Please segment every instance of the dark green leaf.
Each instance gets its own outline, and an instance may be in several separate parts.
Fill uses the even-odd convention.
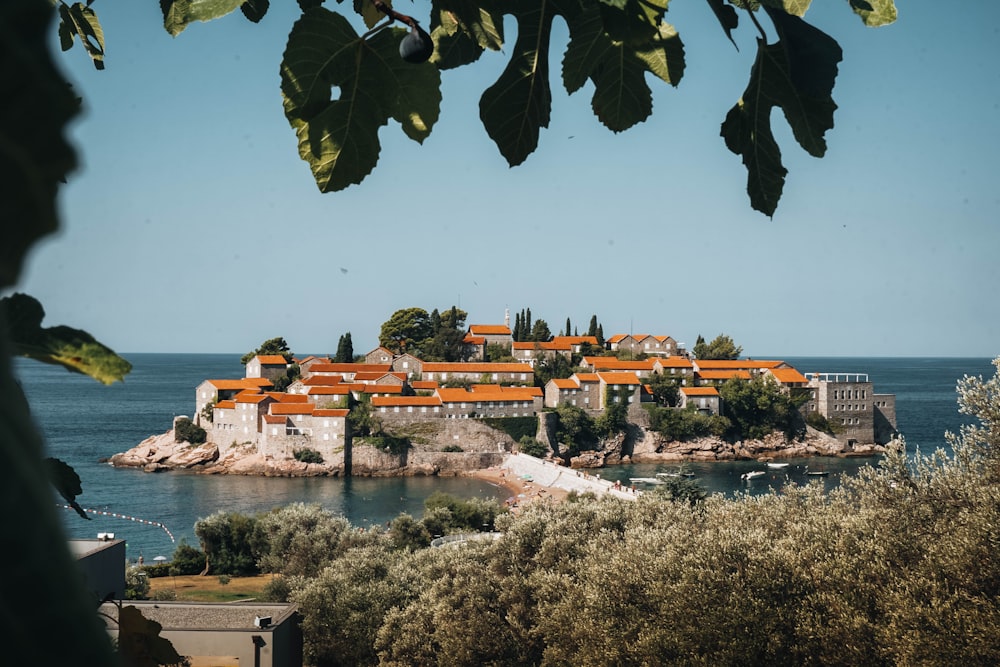
[[[870,27],[877,27],[892,23],[897,19],[897,10],[893,0],[849,0],[851,6],[854,12],[863,18],[864,24]]]
[[[173,36],[180,34],[188,25],[196,21],[206,22],[230,14],[242,5],[245,0],[160,0],[161,9],[164,19],[164,28]]]
[[[0,215],[3,225],[3,239],[0,243],[0,289],[13,285],[18,278],[26,252],[36,240],[57,229],[56,194],[59,185],[76,165],[75,153],[63,135],[65,126],[78,111],[79,105],[69,86],[53,64],[47,46],[52,34],[53,9],[47,0],[10,0],[0,3],[0,25],[8,27],[0,44],[0,89],[7,92],[0,108]]]
[[[459,0],[436,0],[432,14],[431,33],[437,47],[432,60],[439,69],[444,70],[455,68],[478,60],[484,49],[499,50],[503,44],[502,16],[494,13],[489,3],[478,3],[478,6]]]
[[[286,117],[298,135],[300,155],[310,164],[318,187],[324,192],[340,190],[360,182],[374,168],[380,153],[378,131],[391,117],[400,122],[407,135],[419,142],[427,136],[438,117],[440,101],[440,77],[436,68],[430,63],[415,65],[401,61],[398,50],[399,41],[406,31],[394,28],[381,31],[363,41],[342,16],[321,8],[307,11],[293,26],[282,62],[282,88]],[[339,99],[331,99],[332,86],[340,91]]]
[[[82,518],[90,520],[83,508],[76,502],[76,497],[83,493],[82,486],[79,476],[72,467],[58,459],[48,457],[45,461],[47,465],[50,481],[60,495]]]
[[[183,658],[177,652],[169,640],[160,636],[162,625],[155,621],[146,619],[136,607],[130,605],[119,607],[119,634],[118,638],[119,650],[125,664],[146,667],[155,667],[161,665],[177,665],[183,663]]]
[[[259,23],[266,14],[269,8],[269,0],[246,0],[240,7],[245,17],[253,23]]]
[[[386,18],[386,15],[376,8],[370,0],[354,0],[354,9],[357,14],[361,15],[364,22],[367,28],[372,28],[382,20]],[[392,0],[384,0],[387,6],[392,7]]]
[[[559,12],[558,3],[551,0],[526,1],[512,4],[511,9],[517,11],[517,39],[513,47],[510,61],[498,80],[484,92],[480,100],[480,116],[485,128],[510,166],[521,164],[537,147],[540,129],[548,125],[550,115],[551,97],[548,68],[550,35],[553,18]]]
[[[318,7],[322,5],[324,0],[298,0],[298,4],[303,12],[308,9]]]
[[[123,380],[125,375],[131,370],[131,364],[97,341],[89,333],[63,326],[42,328],[41,323],[44,316],[44,310],[37,300],[24,294],[16,293],[0,300],[0,307],[6,320],[6,332],[14,348],[15,354],[62,366],[69,370],[87,375],[105,384]]]
[[[772,46],[758,40],[758,54],[752,70],[749,84],[740,101],[730,110],[722,126],[722,134],[729,149],[742,157],[748,172],[748,190],[753,208],[772,216],[780,198],[787,171],[781,163],[780,149],[774,139],[770,123],[771,109],[781,107],[797,141],[810,154],[820,158],[826,151],[825,131],[833,127],[833,113],[836,107],[831,95],[842,53],[838,44],[831,38],[802,20],[778,10],[765,8],[778,30],[780,41]]]
[[[733,38],[733,32],[738,26],[738,16],[734,7],[728,4],[723,0],[707,0],[709,5],[730,41],[738,48]]]
[[[59,5],[60,16],[61,20],[59,30],[62,48],[67,51],[72,45],[73,37],[78,36],[85,50],[91,57],[96,69],[104,70],[104,42],[103,31],[96,14],[89,6],[78,2],[70,6],[63,4]]]

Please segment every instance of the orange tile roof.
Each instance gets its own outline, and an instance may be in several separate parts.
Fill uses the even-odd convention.
[[[659,358],[655,360],[660,366],[670,368],[674,367],[693,368],[693,364],[692,361],[684,357],[674,355],[663,358]]]
[[[272,403],[269,407],[271,415],[309,415],[313,414],[315,407],[312,403]]]
[[[685,386],[680,388],[680,391],[686,395],[691,396],[719,396],[718,390],[714,387],[689,387]]]
[[[292,394],[280,392],[269,392],[267,395],[282,403],[304,403],[308,402],[307,396],[303,394]]]
[[[795,368],[772,368],[767,371],[774,376],[777,381],[783,384],[800,383],[804,384],[808,382],[807,378]]]
[[[570,351],[572,346],[570,342],[553,340],[546,342],[516,342],[512,343],[512,349],[517,350],[532,350],[536,348],[543,350],[562,351]]]
[[[579,383],[575,381],[571,378],[555,378],[550,381],[554,386],[560,389],[579,389]]]
[[[473,345],[483,345],[486,341],[485,337],[479,336],[474,336],[470,334],[466,334],[462,342],[466,344]]]
[[[373,407],[408,406],[440,406],[441,402],[440,398],[433,396],[402,396],[380,397],[376,396],[371,398],[371,403]]]
[[[580,382],[599,382],[601,377],[596,373],[577,373],[573,376]]]
[[[507,387],[495,384],[474,384],[469,387],[470,392],[475,394],[484,393],[506,393],[529,397],[536,396],[542,396],[544,391],[539,387]]]
[[[439,386],[438,382],[434,381],[414,381],[410,383],[412,388],[416,390],[431,390],[435,389]]]
[[[616,334],[606,340],[607,343],[616,343],[622,340],[628,336],[625,334]]]
[[[235,396],[235,403],[259,404],[269,397],[256,391],[244,390]]]
[[[352,391],[367,394],[401,394],[403,389],[402,385],[357,384],[350,385]]]
[[[598,345],[596,336],[567,336],[554,336],[551,342],[561,342],[573,345],[585,343],[588,343],[592,345]]]
[[[319,375],[315,376],[312,376],[302,381],[304,385],[311,386],[333,386],[342,383],[343,377],[339,375],[326,376]]]
[[[476,336],[495,335],[511,335],[512,333],[509,327],[502,325],[489,325],[475,324],[469,326],[469,333]]]
[[[385,364],[345,363],[324,363],[320,364],[314,364],[309,370],[310,374],[323,373],[338,373],[379,372],[385,373],[391,371],[391,364]]]
[[[225,390],[252,389],[272,385],[271,381],[265,378],[243,378],[239,379],[207,380],[216,390]]]
[[[235,409],[235,402],[232,400],[222,400],[224,401],[219,401],[213,406],[217,409]]]
[[[521,363],[473,362],[426,362],[422,368],[423,372],[484,373],[490,372],[525,373],[534,373],[530,365]]]
[[[350,385],[345,384],[334,386],[320,386],[310,387],[308,391],[308,396],[346,395],[350,393]]]
[[[469,392],[462,388],[441,388],[436,392],[442,403],[471,402],[482,402],[486,401],[501,402],[508,402],[532,400],[536,395],[523,394],[519,394],[515,392],[495,391],[483,391]]]
[[[268,414],[263,416],[264,423],[275,424],[284,424],[287,422],[287,418],[285,416],[273,415]]]
[[[599,372],[598,375],[601,380],[607,384],[622,385],[638,385],[642,384],[638,377],[634,373],[628,372]]]
[[[732,378],[750,379],[750,372],[744,369],[730,369],[726,370],[713,370],[697,371],[698,378],[709,380],[724,380]]]
[[[333,417],[346,418],[349,413],[349,409],[315,409],[313,412],[313,416],[320,417]]]
[[[778,360],[760,360],[738,359],[736,360],[696,360],[694,363],[700,368],[704,368],[712,370],[729,369],[752,369],[775,368],[784,365],[785,362]]]
[[[257,355],[255,358],[263,365],[279,365],[286,366],[289,364],[282,355]]]

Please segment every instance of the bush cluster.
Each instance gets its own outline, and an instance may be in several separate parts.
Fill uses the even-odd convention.
[[[181,418],[176,421],[174,431],[175,442],[187,442],[193,444],[203,444],[207,438],[207,432],[188,418]]]
[[[311,448],[304,447],[299,449],[294,450],[293,455],[297,461],[305,463],[323,464],[324,459],[321,453]]]

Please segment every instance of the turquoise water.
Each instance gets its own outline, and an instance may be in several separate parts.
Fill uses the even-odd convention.
[[[489,484],[469,478],[319,478],[298,479],[200,475],[180,472],[150,474],[112,467],[99,461],[134,446],[149,435],[167,431],[174,416],[193,413],[195,387],[206,379],[241,377],[243,370],[238,355],[126,354],[135,367],[125,382],[107,387],[59,368],[21,359],[15,366],[51,454],[73,466],[81,477],[85,493],[79,498],[82,506],[164,523],[175,537],[197,543],[192,527],[197,520],[220,510],[250,513],[300,501],[319,504],[361,526],[383,524],[403,511],[420,516],[425,497],[438,490],[466,497],[500,498],[504,493]],[[925,452],[944,445],[944,430],[956,431],[968,419],[958,414],[955,399],[955,382],[965,374],[991,376],[993,369],[988,359],[864,358],[786,359],[803,372],[868,372],[879,393],[896,393],[899,425],[911,448],[918,446]],[[790,467],[744,484],[739,474],[760,465],[748,462],[688,464],[708,491],[730,494],[742,489],[759,494],[788,480],[805,480],[804,465],[830,473],[819,481],[829,487],[874,459],[818,459],[790,460]],[[99,532],[113,532],[127,540],[129,557],[171,554],[175,545],[159,527],[108,517],[85,521],[66,511],[66,530],[75,537],[93,537]],[[603,469],[601,475],[608,478],[650,477],[675,465],[636,465]]]

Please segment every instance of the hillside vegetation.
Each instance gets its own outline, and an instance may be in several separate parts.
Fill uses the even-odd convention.
[[[955,455],[907,458],[904,447],[891,448],[882,463],[826,494],[816,485],[758,497],[723,498],[649,493],[634,503],[578,497],[561,504],[531,504],[518,515],[502,514],[490,518],[501,537],[437,549],[424,547],[429,532],[460,530],[451,515],[467,511],[456,505],[437,504],[422,521],[400,517],[388,531],[364,531],[320,512],[300,510],[268,518],[253,539],[262,570],[279,573],[266,594],[297,602],[303,614],[309,662],[318,666],[346,664],[421,665],[581,665],[661,664],[682,665],[913,665],[1000,664],[1000,602],[1000,379],[965,378],[959,385],[959,408],[980,422],[949,438]]]

